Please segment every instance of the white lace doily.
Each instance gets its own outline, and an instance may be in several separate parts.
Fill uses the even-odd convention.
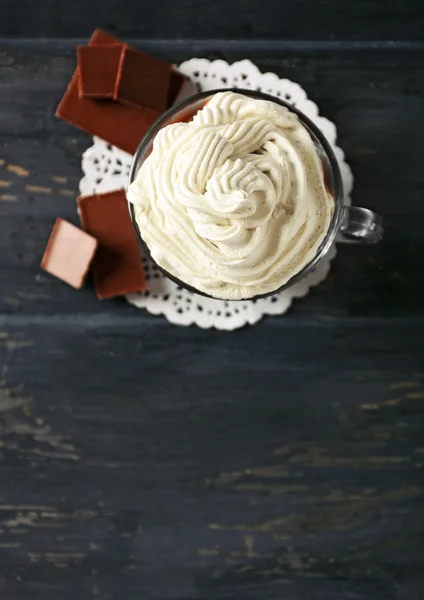
[[[209,299],[182,289],[168,279],[148,260],[143,260],[150,291],[127,295],[127,301],[139,308],[144,308],[154,315],[162,314],[172,323],[185,326],[193,324],[203,328],[213,327],[223,330],[231,330],[257,322],[265,315],[285,314],[293,299],[306,295],[310,287],[316,285],[325,279],[337,250],[334,245],[315,270],[303,280],[287,290],[262,300],[231,302]],[[230,65],[222,60],[211,61],[195,58],[180,64],[179,69],[197,83],[200,90],[210,90],[226,87],[258,90],[286,100],[298,108],[318,126],[332,146],[340,166],[346,197],[346,204],[350,203],[349,195],[352,188],[352,174],[344,159],[344,153],[336,144],[336,126],[327,119],[318,115],[318,109],[299,85],[286,79],[281,79],[272,73],[261,73],[251,61],[245,60]],[[92,194],[126,188],[132,157],[128,154],[95,137],[93,145],[83,154],[82,165],[84,176],[80,183],[81,194]]]

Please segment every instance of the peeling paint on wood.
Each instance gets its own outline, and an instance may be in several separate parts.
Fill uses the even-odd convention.
[[[406,394],[406,398],[415,400],[418,399],[424,399],[424,391],[418,391],[420,392],[415,392]]]
[[[0,413],[10,411],[15,409],[20,408],[29,400],[27,399],[16,397],[12,397],[10,393],[7,389],[0,388]],[[2,443],[0,440],[0,444]]]
[[[0,345],[4,346],[5,347],[9,350],[15,350],[24,348],[32,346],[33,344],[31,341],[27,340],[20,340],[6,339],[5,341],[1,342],[0,341]]]
[[[13,173],[19,177],[28,177],[29,175],[29,171],[23,167],[18,165],[12,164],[10,164],[6,167],[7,171],[8,171]]]
[[[418,382],[414,381],[400,381],[402,382],[397,382],[390,384],[390,388],[393,389],[405,389],[412,388],[416,387],[420,385]]]
[[[49,187],[37,185],[26,185],[25,187],[26,191],[33,193],[51,194],[53,190]]]

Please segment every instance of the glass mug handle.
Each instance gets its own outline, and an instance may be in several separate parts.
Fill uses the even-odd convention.
[[[374,244],[378,242],[382,239],[384,231],[383,224],[383,220],[380,216],[368,209],[357,207],[345,207],[341,224],[337,236],[337,241],[348,243]]]

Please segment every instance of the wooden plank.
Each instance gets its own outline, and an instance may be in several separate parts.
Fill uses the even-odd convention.
[[[329,50],[312,54],[287,51],[281,54],[277,47],[266,56],[261,52],[254,60],[263,71],[272,71],[301,83],[323,113],[337,124],[340,143],[354,172],[355,182],[353,201],[379,211],[386,218],[387,234],[385,242],[379,246],[365,248],[341,247],[328,280],[306,298],[295,303],[294,314],[301,316],[367,316],[423,314],[424,300],[424,241],[421,224],[424,216],[422,198],[422,140],[424,136],[422,109],[424,94],[424,49],[389,52],[385,50],[347,51],[335,55]],[[114,311],[124,315],[128,309],[121,301],[98,304],[91,286],[79,294],[40,272],[38,265],[55,218],[61,216],[77,223],[75,202],[80,176],[80,154],[91,144],[88,136],[54,118],[53,113],[75,66],[74,42],[3,42],[0,69],[0,160],[0,177],[2,181],[0,211],[0,313],[46,313]],[[158,55],[179,62],[191,56],[178,43],[153,48]],[[240,51],[228,49],[224,57],[231,61],[244,57]],[[205,45],[196,48],[200,54],[213,58],[218,55]],[[152,49],[152,45],[139,42],[138,47]]]
[[[263,0],[259,3],[254,0],[217,0],[200,4],[194,0],[159,0],[155,3],[114,0],[73,0],[73,2],[59,3],[55,0],[45,0],[35,3],[31,0],[21,0],[17,3],[12,0],[3,0],[0,35],[23,37],[71,37],[88,36],[95,27],[103,27],[116,34],[135,37],[158,38],[278,39],[301,40],[422,40],[424,25],[424,8],[421,0],[405,0],[401,2],[356,2],[352,0],[344,0],[336,2],[303,0],[286,0],[278,2]]]
[[[0,330],[0,413],[1,421],[0,504],[0,578],[4,600],[92,597],[109,598],[225,598],[292,597],[319,600],[349,597],[370,600],[418,598],[423,585],[422,520],[424,450],[422,436],[424,416],[424,324],[422,320],[334,320],[299,328],[297,319],[282,319],[232,334],[175,327],[160,321],[123,318],[106,319],[100,315],[92,320],[20,316],[2,319]]]

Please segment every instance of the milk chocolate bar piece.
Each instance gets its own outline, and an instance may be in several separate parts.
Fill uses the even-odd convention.
[[[197,93],[198,91],[196,84],[186,77],[180,73],[177,74],[183,78],[182,83],[177,94],[172,103],[173,105],[177,104],[182,101]]]
[[[77,52],[79,75],[79,96],[86,98],[96,98],[98,99],[113,98],[121,55],[123,49],[122,44],[97,44],[99,45],[77,46]]]
[[[172,106],[176,101],[185,82],[190,79],[175,69],[171,69],[171,74],[170,83],[168,91],[168,96],[167,103],[168,101],[168,106]]]
[[[111,102],[79,97],[79,68],[74,74],[66,92],[56,111],[56,116],[82,129],[91,135],[95,135],[129,153],[134,154],[137,147],[143,136],[160,114],[150,109],[126,105],[116,102]],[[123,44],[116,38],[100,30],[96,30],[88,45],[105,44]]]
[[[83,286],[91,263],[95,254],[98,244],[95,238],[61,218],[58,218],[54,226],[43,257],[41,263],[42,269],[73,287],[79,289]]]
[[[123,48],[115,89],[114,99],[132,105],[143,106],[159,112],[165,111],[168,106],[168,92],[170,87],[171,71],[171,64],[151,56],[127,46]]]
[[[92,268],[97,295],[99,299],[111,298],[129,293],[146,290],[146,282],[139,248],[129,215],[127,199],[124,190],[120,190],[109,193],[78,197],[78,204],[83,227],[99,241],[99,247],[92,264]]]

